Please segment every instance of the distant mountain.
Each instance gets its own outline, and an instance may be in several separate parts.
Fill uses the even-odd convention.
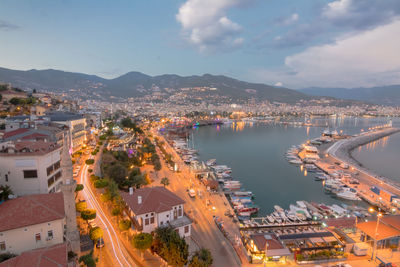
[[[300,92],[311,95],[318,96],[328,96],[343,99],[347,99],[373,103],[377,104],[392,105],[400,105],[400,85],[392,85],[390,86],[386,86],[366,88],[350,88],[352,89],[344,88],[315,88],[317,87],[303,89],[299,90]]]
[[[223,96],[229,99],[240,99],[244,100],[252,98],[289,103],[297,102],[302,99],[306,100],[314,98],[295,90],[254,83],[248,83],[224,76],[207,74],[200,76],[190,76],[184,77],[171,74],[156,76],[151,76],[138,72],[130,72],[114,79],[105,79],[97,76],[49,69],[50,70],[33,70],[23,71],[0,68],[0,83],[10,83],[15,87],[19,87],[23,89],[33,89],[53,91],[57,92],[74,91],[83,92],[89,95],[94,94],[119,97],[135,97],[147,95],[155,92],[167,95],[177,92],[182,88],[207,87],[212,89],[205,92],[198,90],[204,95],[214,95]]]

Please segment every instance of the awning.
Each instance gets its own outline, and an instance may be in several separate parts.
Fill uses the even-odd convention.
[[[358,223],[357,228],[361,230],[365,234],[373,239],[382,240],[400,236],[400,231],[393,228],[382,223],[379,223],[379,225],[377,230],[376,239],[375,237],[375,233],[377,222],[375,221],[372,221],[368,222]]]

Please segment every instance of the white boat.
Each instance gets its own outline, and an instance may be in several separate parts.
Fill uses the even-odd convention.
[[[271,216],[266,216],[267,220],[271,223],[274,223],[275,221],[273,217]]]
[[[238,192],[234,192],[233,195],[236,196],[253,196],[253,193],[250,191],[236,191]]]
[[[283,208],[279,207],[281,206],[275,205],[274,207],[275,211],[279,212],[283,212],[284,211]]]
[[[207,160],[206,163],[207,166],[211,166],[216,164],[216,159],[209,159],[211,160]]]
[[[337,193],[336,194],[337,197],[340,198],[348,200],[359,201],[361,200],[360,196],[359,198],[356,192],[353,192],[349,190],[344,190]]]
[[[297,159],[292,159],[294,160],[289,160],[289,163],[294,164],[295,164],[299,165],[303,163],[301,160]]]

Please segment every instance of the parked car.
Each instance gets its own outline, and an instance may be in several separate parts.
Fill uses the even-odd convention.
[[[104,247],[105,244],[103,238],[99,238],[96,242],[96,246],[97,248],[101,248]]]

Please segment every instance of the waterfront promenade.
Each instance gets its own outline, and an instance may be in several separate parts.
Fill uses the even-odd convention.
[[[346,139],[341,140],[336,142],[326,150],[320,151],[322,158],[316,165],[328,173],[332,173],[340,169],[349,173],[361,183],[358,185],[350,184],[350,179],[345,179],[344,182],[349,186],[355,188],[363,199],[373,205],[378,206],[385,210],[390,210],[392,203],[388,200],[377,196],[370,191],[371,186],[377,186],[395,195],[400,196],[400,185],[384,177],[378,175],[372,171],[365,168],[351,156],[351,151],[360,146],[370,143],[387,136],[400,132],[400,129],[396,128],[384,128],[386,129],[368,132]],[[342,164],[346,164],[350,167],[348,169],[344,169],[335,164],[337,162]],[[333,165],[336,169],[329,169]]]

